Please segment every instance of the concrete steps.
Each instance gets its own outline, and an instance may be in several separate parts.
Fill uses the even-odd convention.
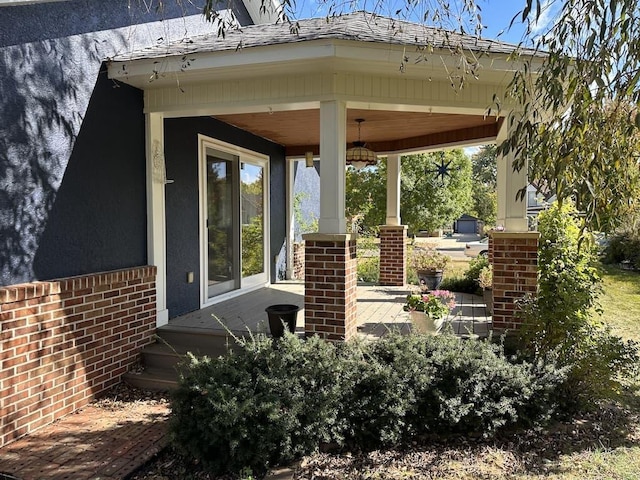
[[[160,391],[166,391],[176,388],[178,384],[180,362],[186,357],[186,353],[190,352],[198,356],[218,357],[237,347],[236,340],[228,332],[224,331],[179,327],[168,325],[156,329],[157,341],[141,350],[141,370],[124,373],[123,380],[131,385],[145,390]],[[245,332],[233,332],[240,339]]]

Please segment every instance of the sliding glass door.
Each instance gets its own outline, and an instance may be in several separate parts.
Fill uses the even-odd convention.
[[[201,220],[203,224],[203,304],[212,303],[218,296],[268,283],[268,267],[265,254],[268,247],[267,223],[265,214],[267,210],[267,160],[249,152],[211,140],[201,139]]]

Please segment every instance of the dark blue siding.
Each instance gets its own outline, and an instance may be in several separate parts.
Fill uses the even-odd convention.
[[[104,60],[120,53],[211,31],[212,26],[203,21],[198,3],[166,1],[161,11],[155,10],[159,3],[125,0],[74,0],[65,2],[0,7],[0,286],[146,264],[145,140],[141,91],[106,80]],[[238,0],[236,14],[242,23],[248,23],[248,14]]]
[[[126,86],[115,88],[102,72],[95,88],[55,200],[51,210],[35,256],[34,271],[38,279],[47,279],[146,264],[146,210],[144,125],[142,91]]]

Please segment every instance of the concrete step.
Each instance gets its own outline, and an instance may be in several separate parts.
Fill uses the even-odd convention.
[[[234,332],[233,335],[225,331],[219,331],[178,327],[167,325],[156,329],[157,341],[142,349],[141,356],[142,371],[126,373],[123,378],[125,382],[142,389],[157,391],[165,391],[177,388],[180,364],[188,351],[198,356],[208,356],[214,358],[226,354],[231,350],[239,348],[235,336],[240,339],[247,332]]]
[[[145,370],[138,372],[126,372],[123,376],[123,381],[133,386],[142,390],[153,391],[168,391],[176,389],[178,385],[178,376],[176,371],[170,372],[152,371]]]
[[[225,331],[218,330],[200,329],[180,327],[166,325],[156,329],[156,334],[159,338],[158,343],[167,344],[179,354],[183,354],[188,351],[198,355],[206,355],[211,357],[215,357],[226,354],[230,350],[238,348],[237,342],[233,335],[241,339],[247,332],[234,332],[232,335]]]
[[[157,342],[147,346],[141,351],[141,362],[145,369],[167,370],[176,370],[180,361],[185,358],[184,352],[179,352],[173,349],[169,346],[161,342]]]

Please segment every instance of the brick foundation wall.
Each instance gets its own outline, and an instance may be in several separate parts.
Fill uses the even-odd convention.
[[[489,258],[493,266],[493,327],[495,331],[516,330],[522,322],[516,317],[516,301],[528,293],[535,295],[537,290],[537,274],[538,244],[539,234],[535,232],[520,233],[492,232],[489,244]]]
[[[305,240],[305,334],[310,335],[316,334],[327,340],[334,341],[348,340],[356,335],[357,303],[357,275],[356,236],[349,234],[309,234],[304,236]]]
[[[294,242],[293,245],[293,279],[297,279],[300,280],[305,278],[305,242]]]
[[[380,269],[379,282],[381,285],[394,286],[402,286],[406,284],[406,248],[407,226],[380,226]]]
[[[84,406],[102,392],[121,381],[121,376],[136,363],[140,349],[150,342],[156,326],[156,267],[146,266],[57,280],[0,287],[0,447],[13,440]]]

